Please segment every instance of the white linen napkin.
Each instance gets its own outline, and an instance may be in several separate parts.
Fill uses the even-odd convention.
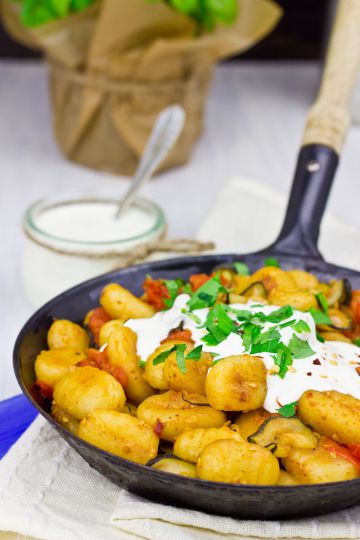
[[[42,418],[38,418],[0,462],[0,532],[0,540],[31,540],[30,537],[51,540],[131,540],[138,538],[152,540],[248,540],[252,538],[342,538],[360,538],[360,507],[315,518],[280,522],[236,520],[149,502],[122,490],[94,470],[72,450]],[[199,239],[214,239],[218,244],[218,251],[233,251],[244,252],[256,250],[268,244],[274,239],[279,228],[284,210],[285,198],[258,183],[237,178],[230,181],[219,197],[218,203],[199,231]],[[360,258],[353,248],[359,236],[357,231],[333,218],[327,216],[320,245],[328,259],[341,264],[360,268]]]

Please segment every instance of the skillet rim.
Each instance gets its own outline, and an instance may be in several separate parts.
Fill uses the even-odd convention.
[[[68,444],[67,438],[102,456],[106,459],[110,458],[112,462],[118,462],[128,467],[130,473],[132,468],[145,474],[149,474],[160,479],[165,475],[177,478],[177,483],[183,483],[187,485],[196,485],[203,488],[222,490],[228,490],[241,491],[254,489],[271,492],[284,491],[285,487],[289,492],[295,489],[303,492],[312,491],[326,487],[337,489],[350,484],[360,486],[360,478],[350,480],[312,484],[301,484],[280,486],[276,485],[246,484],[239,484],[209,481],[177,475],[165,471],[161,471],[115,455],[85,441],[62,426],[38,404],[27,388],[22,379],[20,371],[20,347],[25,336],[39,317],[48,309],[65,298],[70,297],[76,293],[92,289],[103,281],[111,280],[112,276],[117,276],[122,272],[132,273],[148,267],[161,269],[165,264],[170,269],[177,266],[190,266],[198,261],[209,262],[224,262],[239,259],[260,258],[272,254],[281,259],[301,260],[306,268],[306,261],[310,264],[316,264],[323,267],[323,271],[335,271],[344,273],[346,277],[350,276],[360,278],[360,272],[347,268],[328,263],[320,257],[316,256],[305,257],[288,253],[280,253],[270,248],[258,252],[246,254],[226,253],[170,258],[157,261],[151,261],[139,264],[105,273],[80,283],[59,294],[37,309],[21,328],[16,339],[13,351],[13,368],[18,383],[24,395],[53,428],[57,430]],[[74,449],[80,457],[84,458]]]

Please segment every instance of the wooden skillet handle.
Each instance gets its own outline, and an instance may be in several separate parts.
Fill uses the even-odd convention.
[[[335,21],[332,32],[320,88],[317,98],[308,115],[302,141],[302,146],[313,144],[321,144],[331,148],[339,155],[350,124],[349,105],[353,89],[357,78],[360,61],[360,0],[339,0]]]

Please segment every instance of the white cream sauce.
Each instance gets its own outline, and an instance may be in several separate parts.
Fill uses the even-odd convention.
[[[294,359],[292,366],[283,379],[279,375],[271,373],[274,366],[274,360],[272,355],[268,353],[259,353],[255,355],[261,357],[267,369],[267,392],[264,408],[270,412],[276,412],[281,406],[298,400],[305,390],[327,391],[334,390],[360,399],[360,378],[355,369],[360,366],[360,348],[354,345],[342,342],[328,342],[322,343],[317,339],[314,321],[311,314],[293,310],[293,315],[286,320],[304,320],[310,328],[310,332],[296,333],[297,337],[306,341],[315,354],[303,359]],[[159,345],[161,340],[165,339],[170,331],[183,323],[184,328],[189,329],[196,346],[203,345],[203,351],[216,354],[214,361],[229,356],[245,353],[242,337],[232,332],[223,342],[215,346],[208,346],[200,339],[209,332],[204,328],[199,328],[206,319],[209,309],[194,310],[193,314],[200,319],[202,323],[196,323],[187,314],[183,312],[190,297],[184,293],[178,297],[171,309],[156,313],[153,317],[145,319],[131,319],[125,324],[138,334],[137,348],[140,358],[145,362],[149,356]],[[279,306],[260,305],[251,301],[246,304],[232,304],[231,307],[241,310],[247,310],[255,313],[260,311],[268,315],[272,312],[278,310]],[[267,322],[263,325],[264,331],[274,326],[278,329],[283,343],[287,346],[294,333],[294,329],[290,327],[281,328],[276,324]]]
[[[53,207],[45,211],[36,218],[36,225],[48,234],[65,240],[69,240],[81,242],[107,242],[126,239],[143,234],[150,229],[153,224],[153,217],[140,208],[133,206],[118,219],[114,218],[117,208],[116,203],[85,202],[77,204],[70,204]]]

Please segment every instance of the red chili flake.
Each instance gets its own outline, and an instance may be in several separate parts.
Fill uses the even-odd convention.
[[[307,376],[312,376],[312,372],[307,372]]]
[[[156,422],[156,423],[153,429],[154,433],[160,438],[165,426],[158,418]]]
[[[321,365],[321,363],[319,359],[315,359],[314,361],[313,359],[313,364],[316,365]]]

